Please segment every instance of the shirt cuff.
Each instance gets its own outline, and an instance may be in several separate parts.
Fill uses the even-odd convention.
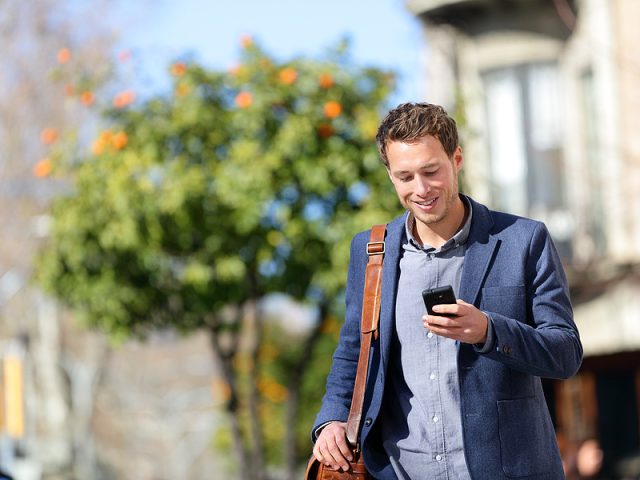
[[[487,312],[483,312],[487,318],[488,323],[487,326],[487,334],[485,342],[476,344],[473,345],[477,353],[484,354],[491,352],[495,343],[495,335],[494,328],[491,316]]]

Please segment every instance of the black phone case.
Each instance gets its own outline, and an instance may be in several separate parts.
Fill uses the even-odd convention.
[[[434,305],[445,304],[456,304],[456,298],[451,286],[444,286],[431,289],[427,289],[422,292],[422,294],[426,309],[428,314],[433,315],[441,315],[433,312],[432,308]]]

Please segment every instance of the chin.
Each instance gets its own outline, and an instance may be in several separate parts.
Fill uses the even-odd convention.
[[[426,214],[422,213],[416,214],[416,212],[413,212],[413,216],[417,219],[416,220],[426,225],[431,225],[439,223],[443,219],[442,215],[435,214]]]

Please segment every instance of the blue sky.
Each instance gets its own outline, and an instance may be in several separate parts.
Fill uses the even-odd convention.
[[[301,55],[318,56],[347,35],[351,40],[352,54],[357,64],[381,66],[398,72],[398,90],[392,101],[423,100],[421,56],[423,45],[418,21],[406,10],[403,0],[325,0],[312,2],[303,0],[154,0],[143,3],[142,13],[135,15],[136,21],[128,25],[122,37],[122,45],[131,49],[152,80],[155,74],[160,77],[168,62],[186,54],[212,68],[228,68],[237,62],[240,37],[250,35],[268,52],[281,60]]]

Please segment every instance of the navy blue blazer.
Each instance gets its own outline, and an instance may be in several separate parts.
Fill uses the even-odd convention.
[[[459,297],[489,314],[494,328],[494,344],[488,353],[481,353],[474,345],[459,343],[458,348],[458,374],[460,386],[462,426],[466,460],[472,478],[492,480],[525,477],[529,480],[564,479],[555,433],[545,401],[540,378],[568,378],[578,370],[582,360],[582,347],[573,317],[566,278],[558,255],[544,224],[533,220],[493,211],[471,199],[473,214],[462,273]],[[395,305],[402,245],[405,240],[405,214],[388,224],[383,272],[379,336],[373,343],[365,399],[361,439],[364,461],[376,479],[396,479],[395,474],[383,450],[377,420],[383,413],[383,399],[395,318]],[[347,421],[360,346],[360,325],[366,261],[366,245],[370,234],[368,230],[357,235],[352,240],[346,292],[346,316],[326,385],[326,392],[313,429],[331,420]]]

